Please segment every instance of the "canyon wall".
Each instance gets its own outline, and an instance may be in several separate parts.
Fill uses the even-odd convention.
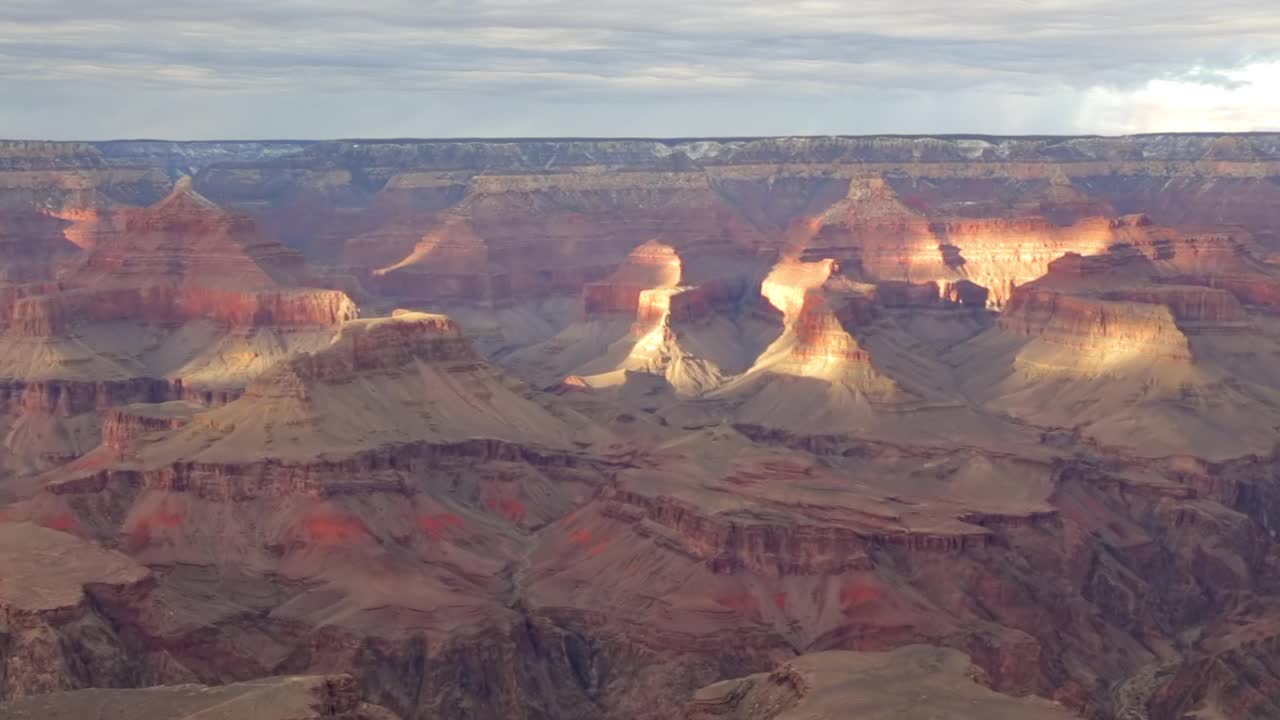
[[[1105,138],[885,137],[642,140],[0,143],[0,697],[20,708],[84,708],[83,688],[142,704],[168,701],[156,684],[235,701],[245,681],[319,676],[329,716],[549,720],[785,717],[791,711],[847,712],[871,690],[911,703],[922,686],[978,704],[990,716],[1176,717],[1200,711],[1253,719],[1274,711],[1278,575],[1275,428],[1280,427],[1280,267],[1271,262],[1280,228],[1280,134]],[[295,680],[264,684],[264,699]]]
[[[61,218],[162,200],[177,177],[192,175],[194,189],[220,206],[255,219],[260,227],[318,263],[348,270],[379,292],[405,300],[495,302],[551,293],[576,293],[583,284],[600,279],[634,248],[654,238],[685,253],[695,248],[720,263],[749,263],[763,253],[765,268],[801,234],[813,233],[806,258],[856,262],[877,279],[919,282],[969,279],[989,290],[991,304],[1003,304],[1012,285],[1034,279],[1060,252],[1101,253],[1111,238],[1105,218],[1142,211],[1158,224],[1183,226],[1238,225],[1269,243],[1280,229],[1280,135],[1157,135],[1120,138],[855,137],[670,140],[363,141],[244,143],[0,143],[0,184],[7,204]],[[68,236],[92,235],[81,218]],[[104,225],[128,227],[127,216]]]

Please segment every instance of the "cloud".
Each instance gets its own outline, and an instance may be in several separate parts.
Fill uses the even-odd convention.
[[[1276,63],[1280,56],[1280,15],[1256,0],[1135,0],[1122,4],[1097,0],[974,0],[963,5],[941,0],[702,0],[433,0],[222,0],[217,3],[162,2],[158,0],[0,0],[0,137],[267,137],[530,135],[711,135],[898,132],[1115,132],[1184,129],[1248,129],[1274,124]]]
[[[1111,88],[1093,88],[1086,93],[1077,118],[1079,124],[1091,124],[1110,133],[1131,133],[1173,131],[1229,131],[1280,130],[1280,62],[1258,62],[1237,69],[1209,71],[1198,68],[1180,77],[1156,78],[1133,90],[1119,90]]]

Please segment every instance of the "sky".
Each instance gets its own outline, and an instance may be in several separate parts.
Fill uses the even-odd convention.
[[[435,137],[679,137],[901,133],[1116,134],[1140,132],[1280,130],[1280,13],[1273,0],[798,0],[107,0],[0,0],[0,137],[19,139],[195,139]]]

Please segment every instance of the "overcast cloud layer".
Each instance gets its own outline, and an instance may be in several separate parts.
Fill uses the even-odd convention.
[[[0,137],[68,139],[151,137],[182,139],[502,136],[696,136],[891,133],[1084,133],[1280,129],[1280,14],[1272,0],[972,0],[801,0],[594,0],[18,0],[0,0]]]

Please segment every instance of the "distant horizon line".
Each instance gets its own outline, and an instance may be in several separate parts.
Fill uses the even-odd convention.
[[[339,143],[343,142],[381,144],[434,142],[449,143],[582,142],[656,142],[666,144],[698,142],[735,142],[783,139],[926,139],[957,140],[1046,140],[1143,138],[1169,136],[1195,137],[1280,135],[1280,129],[1240,131],[1183,131],[1113,134],[1091,133],[992,134],[988,133],[877,133],[855,134],[795,134],[651,137],[641,136],[486,136],[416,137],[412,136],[304,138],[179,139],[142,137],[132,138],[123,137],[100,140],[86,139],[0,138],[0,143],[75,143],[98,144],[151,143],[213,144],[255,143],[266,144]]]

